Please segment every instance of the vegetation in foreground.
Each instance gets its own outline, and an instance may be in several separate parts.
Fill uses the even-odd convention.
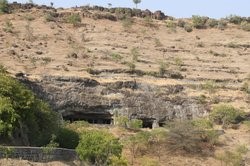
[[[18,145],[41,146],[48,147],[44,149],[58,147],[76,149],[79,157],[84,163],[98,165],[127,165],[132,164],[139,158],[147,156],[154,156],[158,159],[151,162],[160,164],[161,159],[161,155],[166,153],[170,155],[175,153],[190,154],[197,156],[213,156],[214,151],[219,142],[219,133],[212,127],[215,123],[227,128],[232,124],[240,124],[244,119],[244,114],[240,111],[231,106],[225,105],[221,105],[215,106],[208,119],[199,119],[190,121],[180,121],[170,122],[163,128],[155,129],[151,131],[145,131],[140,129],[142,126],[142,121],[137,119],[129,120],[125,117],[116,117],[116,125],[125,129],[127,128],[136,129],[134,134],[127,135],[121,138],[117,138],[107,130],[94,128],[86,122],[77,122],[60,124],[58,116],[52,111],[46,103],[36,98],[34,94],[18,81],[10,77],[3,66],[1,66],[0,81],[0,118],[1,116],[0,126],[1,144],[8,145]],[[247,150],[246,148],[243,153],[238,150],[235,152],[228,151],[216,158],[226,163],[239,163],[243,160],[243,156]],[[124,159],[123,150],[129,152],[129,160]],[[235,160],[231,159],[233,155]]]

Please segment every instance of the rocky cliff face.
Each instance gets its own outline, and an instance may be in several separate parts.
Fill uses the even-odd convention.
[[[95,80],[87,78],[45,76],[41,81],[31,81],[25,77],[21,77],[20,80],[37,94],[37,96],[47,101],[55,111],[60,112],[65,119],[70,120],[86,120],[93,123],[111,123],[112,117],[115,114],[127,116],[132,119],[137,118],[142,119],[146,125],[146,123],[151,123],[155,120],[160,123],[174,119],[189,119],[206,116],[207,112],[203,105],[198,104],[197,100],[193,98],[188,98],[183,91],[184,87],[180,85],[164,86],[159,87],[133,81],[105,83],[100,83]]]

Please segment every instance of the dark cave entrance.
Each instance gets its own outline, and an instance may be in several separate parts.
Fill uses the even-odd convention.
[[[152,118],[145,118],[140,120],[144,121],[143,122],[142,127],[145,128],[150,128],[151,129],[157,127],[164,127],[166,123],[162,121],[158,122],[157,123],[156,119]]]
[[[85,121],[91,124],[112,124],[112,115],[108,113],[73,113],[75,114],[67,115],[63,116],[63,119],[71,122],[78,121]]]

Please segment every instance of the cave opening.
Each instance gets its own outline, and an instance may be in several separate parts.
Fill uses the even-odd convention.
[[[72,122],[77,121],[85,121],[91,124],[103,124],[107,125],[108,123],[108,125],[112,124],[112,115],[110,114],[92,113],[77,113],[73,114],[64,116],[63,117],[64,120]]]

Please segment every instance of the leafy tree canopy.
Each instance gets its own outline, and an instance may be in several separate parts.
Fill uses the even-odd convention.
[[[48,143],[49,139],[53,133],[57,130],[58,126],[58,118],[56,113],[52,112],[47,104],[40,100],[36,98],[34,94],[18,81],[7,75],[3,71],[0,74],[0,134],[1,138],[0,141],[6,141],[13,144],[29,145],[33,145],[40,146]]]

